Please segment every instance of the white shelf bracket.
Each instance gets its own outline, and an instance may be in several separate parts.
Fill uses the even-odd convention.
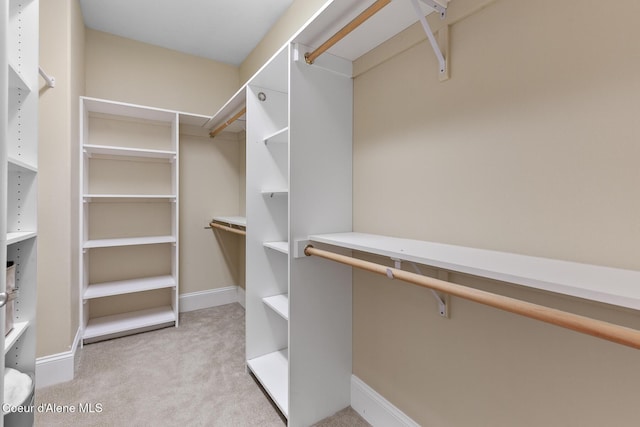
[[[449,316],[448,307],[447,303],[446,298],[441,297],[435,290],[429,289],[431,292],[438,305],[439,315],[442,317],[448,318]],[[396,269],[401,269],[402,260],[394,258],[390,258],[394,261],[394,265]],[[410,263],[416,272],[417,273],[424,276],[424,275],[416,263],[410,261]],[[387,275],[391,280],[393,277],[391,270],[387,270]]]
[[[425,32],[439,63],[439,73],[441,77],[447,75],[447,62],[438,44],[431,28],[419,5],[418,0],[411,0],[412,3],[417,16]],[[446,18],[446,8],[432,0],[420,0],[439,14],[441,19]]]

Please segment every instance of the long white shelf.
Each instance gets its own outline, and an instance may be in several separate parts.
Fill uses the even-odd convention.
[[[289,315],[289,307],[288,294],[281,294],[263,298],[263,302],[281,316],[288,321]]]
[[[264,241],[263,246],[277,251],[286,254],[290,253],[289,252],[289,243],[286,241],[277,241],[275,242],[265,242]]]
[[[176,155],[175,151],[136,148],[126,147],[85,144],[83,148],[87,154],[109,155],[113,156],[134,157],[156,158],[161,159],[173,159]]]
[[[7,233],[6,238],[6,244],[8,245],[17,243],[33,238],[37,236],[37,231],[26,231],[24,232],[11,232]]]
[[[229,224],[230,225],[234,225],[242,227],[246,227],[246,217],[238,216],[218,216],[212,218],[212,221]]]
[[[6,355],[7,353],[23,334],[27,329],[29,325],[29,322],[18,322],[13,324],[13,328],[9,334],[5,337],[5,341],[4,354]]]
[[[89,284],[84,294],[83,298],[86,300],[90,299],[123,294],[139,292],[176,286],[175,278],[169,275],[163,276],[151,277],[99,283]]]
[[[247,364],[272,399],[284,415],[288,417],[288,349],[284,349],[249,360]]]
[[[309,240],[363,252],[401,259],[448,270],[515,284],[613,305],[640,310],[640,271],[620,269],[502,252],[385,236],[361,233],[342,233],[315,235],[309,236]]]
[[[265,137],[264,138],[264,142],[265,144],[272,143],[288,143],[289,127],[285,127],[285,128],[279,130]]]
[[[83,339],[89,339],[144,328],[175,322],[176,318],[173,309],[170,306],[143,310],[116,315],[101,317],[90,319],[84,331]]]
[[[114,247],[121,246],[144,245],[152,244],[173,243],[177,242],[175,236],[166,235],[168,236],[153,236],[145,237],[123,238],[103,239],[89,240],[84,243],[83,248],[87,249],[92,248]]]
[[[84,194],[83,199],[88,202],[94,201],[92,199],[115,201],[122,199],[123,200],[127,200],[134,201],[139,200],[143,201],[164,200],[168,201],[175,200],[177,196],[172,194],[164,195],[135,194],[134,194]]]

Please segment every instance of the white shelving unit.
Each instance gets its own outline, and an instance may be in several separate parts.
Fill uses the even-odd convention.
[[[246,106],[246,200],[248,228],[246,238],[246,341],[247,365],[286,417],[290,426],[308,426],[350,405],[351,353],[351,269],[315,258],[299,257],[290,249],[292,241],[305,240],[310,235],[352,231],[352,61],[418,20],[410,1],[392,2],[343,40],[328,50],[310,66],[304,62],[304,53],[318,46],[372,4],[374,0],[360,2],[328,1],[207,123],[208,128],[215,129]],[[425,14],[430,11],[422,6]]]
[[[35,373],[35,343],[37,227],[38,131],[38,76],[39,0],[6,0],[0,12],[0,41],[3,45],[0,67],[0,131],[1,146],[0,151],[0,180],[0,208],[2,212],[0,223],[0,237],[3,241],[0,251],[0,260],[3,265],[7,261],[13,261],[15,266],[15,280],[18,296],[13,303],[13,329],[4,338],[4,366],[28,373]],[[6,426],[33,425],[33,413],[22,413],[3,418]],[[4,291],[6,287],[6,274],[1,274],[0,290]],[[4,320],[5,314],[4,308],[0,313]]]
[[[81,204],[80,208],[81,228],[80,293],[82,297],[80,310],[83,342],[94,341],[166,326],[178,325],[178,241],[178,223],[179,201],[178,186],[179,124],[204,125],[206,117],[174,111],[91,98],[81,98]]]

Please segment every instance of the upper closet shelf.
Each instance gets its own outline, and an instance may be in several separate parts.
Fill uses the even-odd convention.
[[[309,236],[309,240],[354,250],[417,263],[453,271],[529,287],[623,307],[640,310],[640,271],[628,270],[494,251],[415,240],[360,233],[349,232],[345,233],[326,234]]]
[[[177,119],[176,111],[167,110],[150,107],[144,107],[132,104],[93,98],[84,97],[84,106],[88,112],[100,113],[138,119],[159,121],[172,122]]]
[[[144,149],[114,146],[97,145],[85,144],[83,147],[86,154],[91,156],[92,154],[115,156],[132,157],[159,158],[157,159],[174,159],[176,156],[176,151],[157,150],[149,149]]]

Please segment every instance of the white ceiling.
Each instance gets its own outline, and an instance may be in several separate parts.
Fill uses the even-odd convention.
[[[202,57],[238,66],[249,54],[270,28],[291,4],[294,0],[80,0],[85,25],[89,28]]]

